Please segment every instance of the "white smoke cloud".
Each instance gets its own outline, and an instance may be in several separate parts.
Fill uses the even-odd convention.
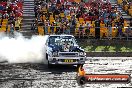
[[[10,63],[38,63],[44,61],[45,55],[45,44],[47,37],[45,36],[32,36],[32,38],[31,39],[25,38],[19,33],[15,33],[15,37],[13,38],[10,37],[3,33],[0,33],[0,61],[6,60],[7,61]]]

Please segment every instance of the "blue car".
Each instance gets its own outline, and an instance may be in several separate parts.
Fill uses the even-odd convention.
[[[58,64],[69,65],[83,65],[85,63],[86,57],[86,53],[83,51],[85,50],[80,47],[79,46],[76,41],[75,37],[72,35],[48,35],[48,37],[46,41],[46,59],[48,62],[48,66],[49,68],[53,66],[54,65]]]

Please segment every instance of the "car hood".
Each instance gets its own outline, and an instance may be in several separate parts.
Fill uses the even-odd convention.
[[[47,46],[51,48],[52,48],[53,52],[57,51],[58,52],[84,52],[84,50],[80,47],[78,45],[72,46],[71,45],[68,49],[68,51],[65,51],[63,47],[64,46],[51,45]]]

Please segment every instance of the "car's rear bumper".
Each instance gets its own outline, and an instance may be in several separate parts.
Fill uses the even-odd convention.
[[[49,64],[60,64],[69,65],[73,65],[84,64],[86,59],[86,57],[50,57],[48,58],[49,60]]]

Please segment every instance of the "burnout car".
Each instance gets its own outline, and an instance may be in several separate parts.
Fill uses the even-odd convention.
[[[48,66],[49,68],[53,66],[54,65],[58,64],[69,65],[83,65],[85,62],[86,58],[86,54],[82,48],[80,47],[79,46],[76,41],[75,37],[72,35],[48,35],[48,37],[46,41],[46,60],[48,60]]]

